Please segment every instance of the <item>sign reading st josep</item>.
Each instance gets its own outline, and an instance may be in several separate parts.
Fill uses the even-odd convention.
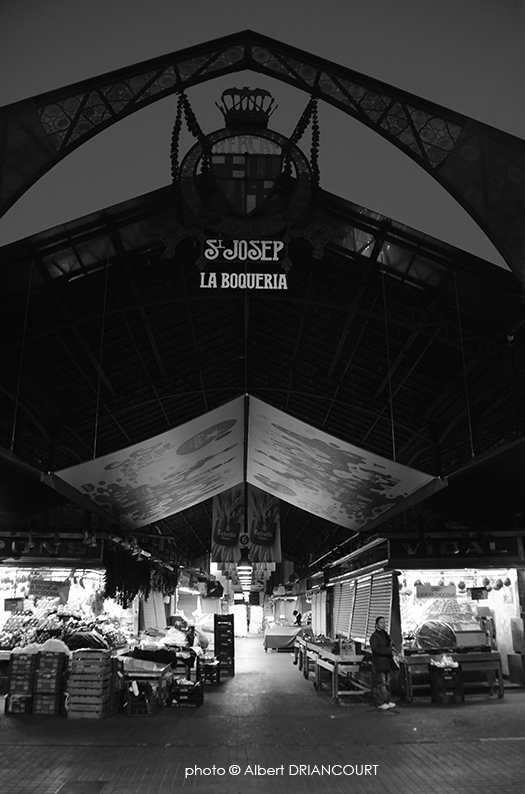
[[[280,256],[285,246],[284,242],[279,240],[233,240],[225,242],[221,239],[207,239],[203,257],[211,263],[239,263],[244,266],[243,270],[228,272],[223,271],[201,272],[200,281],[200,288],[245,289],[288,289],[286,273],[266,272],[250,272],[245,268],[252,263],[282,263]]]

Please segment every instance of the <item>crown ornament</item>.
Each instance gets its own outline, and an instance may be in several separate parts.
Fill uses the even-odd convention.
[[[265,89],[244,87],[241,89],[233,88],[225,90],[222,94],[220,104],[216,103],[224,118],[226,128],[253,127],[267,128],[269,119],[276,108],[275,101],[271,94]]]

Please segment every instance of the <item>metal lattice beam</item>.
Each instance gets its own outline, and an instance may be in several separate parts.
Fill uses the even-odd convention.
[[[159,99],[220,76],[246,69],[265,74],[320,98],[369,127],[403,151],[435,178],[468,212],[493,242],[523,285],[525,280],[525,170],[522,165],[525,149],[524,141],[451,110],[306,52],[250,31],[242,32],[180,51],[10,105],[0,110],[1,171],[0,208],[3,213],[41,176],[74,149],[112,124]]]

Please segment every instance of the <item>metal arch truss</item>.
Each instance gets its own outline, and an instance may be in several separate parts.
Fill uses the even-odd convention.
[[[252,31],[243,31],[7,106],[0,110],[0,213],[4,213],[39,178],[72,150],[105,128],[149,104],[194,85],[237,71],[250,70],[278,79],[325,101],[360,121],[390,141],[422,166],[461,204],[490,238],[520,282],[525,287],[525,141],[406,92]]]

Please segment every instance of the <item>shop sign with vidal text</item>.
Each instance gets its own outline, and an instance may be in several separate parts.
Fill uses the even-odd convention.
[[[491,537],[473,536],[452,538],[448,537],[429,536],[422,539],[413,538],[389,540],[389,560],[406,566],[409,562],[418,563],[425,562],[428,566],[433,560],[441,564],[447,561],[454,565],[461,563],[467,566],[483,562],[487,564],[490,560],[508,564],[523,564],[525,558],[523,538],[519,536],[504,536],[495,534]]]

